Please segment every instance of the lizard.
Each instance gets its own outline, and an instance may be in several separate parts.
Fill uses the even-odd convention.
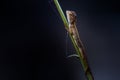
[[[82,56],[83,59],[84,57],[83,53],[86,53],[83,51],[85,51],[81,40],[80,39],[78,31],[76,25],[77,20],[76,16],[77,16],[75,12],[76,11],[71,11],[67,10],[66,13],[69,27],[68,25],[68,29],[66,29],[72,36],[75,40],[75,42],[78,46],[82,52],[81,56]]]
[[[71,35],[75,40],[75,42],[79,49],[81,53],[82,54],[78,54],[80,55],[79,58],[81,55],[83,62],[84,60],[84,64],[82,64],[86,67],[85,70],[85,74],[91,73],[91,71],[88,65],[87,58],[85,53],[85,49],[83,45],[81,40],[80,39],[78,31],[76,25],[77,20],[77,16],[75,12],[76,11],[73,11],[67,10],[66,13],[68,24],[69,25],[68,28],[65,29],[69,32],[68,33],[72,34]],[[93,76],[92,77],[93,79]]]

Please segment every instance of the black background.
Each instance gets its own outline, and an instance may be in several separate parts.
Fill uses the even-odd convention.
[[[47,0],[4,0],[0,2],[0,57],[0,80],[80,80],[84,78],[82,69],[78,59],[76,58],[72,58],[66,59],[65,50],[65,44],[66,32],[63,24],[61,20],[56,15],[51,8]],[[64,11],[68,9],[76,11],[78,18],[77,26],[80,33],[81,38],[85,46],[90,66],[94,76],[96,80],[119,80],[120,68],[119,70],[120,65],[119,58],[120,54],[119,50],[120,40],[119,33],[120,35],[120,5],[119,1],[113,0],[59,0],[62,7]]]

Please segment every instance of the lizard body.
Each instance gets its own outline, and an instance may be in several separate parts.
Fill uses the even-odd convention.
[[[83,59],[84,57],[84,52],[85,54],[84,50],[85,51],[81,41],[79,35],[76,25],[77,20],[76,17],[76,13],[73,11],[66,11],[68,23],[69,23],[69,28],[67,30],[73,37],[74,38],[76,43],[82,52],[81,55]]]
[[[84,47],[81,40],[80,39],[78,31],[76,25],[77,20],[76,15],[77,14],[73,11],[68,11],[67,9],[66,13],[69,26],[67,30],[73,37],[75,40],[76,45],[78,46],[80,51],[81,51],[81,54],[79,54],[82,58],[83,62],[83,66],[86,68],[84,68],[85,72],[86,75],[90,73],[91,73],[91,71],[88,65],[87,58],[86,56]],[[93,80],[93,75],[92,78]]]

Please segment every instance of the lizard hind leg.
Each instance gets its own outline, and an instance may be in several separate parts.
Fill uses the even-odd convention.
[[[80,56],[76,54],[72,54],[72,55],[67,56],[67,58],[75,57],[79,57]]]
[[[73,52],[72,51],[68,52],[68,43],[69,45],[68,41],[69,43],[68,38],[68,33],[67,31],[66,38],[66,58],[70,58],[75,57],[79,58],[79,55],[78,55]],[[70,53],[72,54],[69,54]]]

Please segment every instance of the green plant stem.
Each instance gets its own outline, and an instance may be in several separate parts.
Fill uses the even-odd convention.
[[[86,76],[88,80],[94,80],[91,72],[89,68],[89,66],[87,62],[87,60],[82,58],[81,51],[77,45],[75,41],[75,40],[69,32],[69,36],[77,53],[79,56],[80,61],[84,70]],[[70,28],[69,27],[67,20],[64,14],[58,1],[59,0],[54,0],[54,2],[61,17],[63,22],[66,29]]]

